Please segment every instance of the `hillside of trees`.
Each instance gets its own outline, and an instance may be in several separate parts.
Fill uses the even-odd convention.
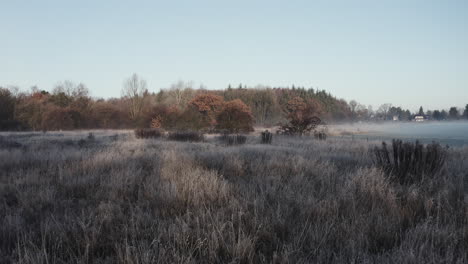
[[[232,128],[233,124],[225,120],[243,118],[252,125],[263,126],[274,126],[286,120],[288,102],[297,98],[314,105],[315,110],[322,120],[328,123],[354,121],[369,121],[390,120],[396,115],[401,121],[410,120],[417,114],[424,114],[428,118],[437,120],[456,119],[468,119],[468,105],[463,109],[453,107],[448,110],[437,110],[424,112],[422,108],[417,113],[387,104],[380,106],[376,111],[353,100],[349,102],[338,98],[323,90],[300,87],[247,87],[242,85],[215,90],[208,90],[202,87],[197,89],[190,83],[180,81],[166,89],[162,89],[157,92],[149,92],[147,82],[135,73],[123,83],[121,98],[100,99],[91,97],[88,88],[82,83],[77,84],[67,81],[58,84],[50,92],[33,86],[28,92],[21,92],[15,87],[0,87],[0,130],[44,130],[104,129],[143,128],[158,125],[167,129],[199,129],[222,124]]]

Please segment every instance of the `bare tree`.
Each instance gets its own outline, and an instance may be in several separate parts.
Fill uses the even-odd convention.
[[[52,94],[57,95],[62,93],[63,94],[69,97],[77,98],[80,97],[88,97],[89,95],[89,91],[85,84],[81,83],[77,84],[69,80],[65,80],[65,81],[57,83],[53,89]]]
[[[387,118],[387,116],[389,111],[392,106],[392,104],[388,103],[384,103],[386,104],[382,104],[379,108],[378,112],[381,113],[385,121]]]
[[[356,108],[358,104],[355,100],[351,100],[349,103],[350,109],[351,109],[352,117],[353,121],[356,117]]]
[[[183,109],[187,104],[194,94],[193,86],[193,82],[185,82],[181,80],[171,85],[168,92],[170,98],[168,98],[172,101],[171,103],[178,107],[178,108]]]
[[[122,92],[122,96],[128,99],[129,103],[129,113],[132,120],[136,120],[140,115],[143,107],[144,99],[145,94],[147,94],[147,82],[143,79],[139,77],[135,72],[131,77],[124,81]]]
[[[359,119],[365,119],[367,118],[369,114],[368,110],[365,105],[359,104],[357,104],[356,109],[356,114]]]
[[[358,104],[355,100],[351,100],[349,103],[350,107],[352,112],[355,113],[356,109],[356,108]]]

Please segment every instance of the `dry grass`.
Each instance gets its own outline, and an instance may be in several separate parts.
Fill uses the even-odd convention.
[[[298,138],[277,136],[271,145],[260,144],[259,138],[249,138],[244,146],[228,147],[218,144],[216,138],[202,143],[177,142],[160,139],[136,139],[132,132],[93,132],[95,139],[87,140],[87,133],[68,132],[51,134],[6,134],[1,140],[20,143],[20,147],[0,148],[0,263],[350,263],[466,263],[468,259],[468,173],[468,147],[449,149],[446,163],[437,176],[413,185],[404,185],[389,180],[372,162],[372,149],[378,142],[345,141],[334,139],[318,141],[306,137]],[[84,139],[87,144],[77,144]]]

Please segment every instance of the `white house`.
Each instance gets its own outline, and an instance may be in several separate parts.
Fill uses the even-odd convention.
[[[414,117],[414,121],[418,122],[422,122],[425,121],[425,116],[423,115],[417,115]]]

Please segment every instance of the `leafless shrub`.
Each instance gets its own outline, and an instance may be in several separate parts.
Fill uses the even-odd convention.
[[[199,142],[204,140],[204,136],[203,133],[195,131],[178,131],[176,132],[170,132],[168,135],[168,139],[170,140],[188,142]]]
[[[229,146],[238,145],[242,145],[246,143],[247,139],[248,138],[244,135],[237,134],[233,135],[229,134],[223,134],[220,138],[222,142]]]
[[[0,149],[6,149],[21,148],[22,146],[23,145],[17,142],[6,138],[7,137],[1,136],[0,137]]]
[[[145,128],[141,129],[136,129],[134,132],[136,137],[139,138],[145,139],[150,138],[158,138],[162,136],[163,134],[159,129],[149,128]]]
[[[261,133],[261,143],[264,144],[270,144],[272,143],[273,135],[272,133],[267,130],[266,130]]]
[[[320,140],[326,140],[327,138],[327,134],[325,132],[321,131],[315,131],[314,134],[314,138]]]

